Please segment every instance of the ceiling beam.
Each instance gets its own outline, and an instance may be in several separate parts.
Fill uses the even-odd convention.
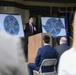
[[[46,2],[42,2],[30,1],[25,1],[25,5],[29,5],[36,6],[44,6],[57,7],[76,7],[76,3],[52,3]]]
[[[43,2],[56,3],[76,3],[76,0],[25,0],[23,1],[28,1],[33,2],[31,1],[36,2]]]
[[[53,2],[48,2],[48,1],[60,1],[60,0],[46,0],[47,1],[47,2],[46,3],[45,0],[43,1],[44,2],[37,2],[42,0],[36,0],[38,1],[34,0],[30,1],[32,0],[0,0],[1,1],[11,1],[19,3],[24,5],[37,6],[44,6],[49,7],[47,6],[52,7],[76,7],[76,0],[70,0],[70,1],[66,0],[61,0],[64,1],[67,3],[63,3]],[[69,1],[68,2],[68,3],[66,2]],[[73,3],[73,1],[74,1],[74,2]],[[71,3],[70,4],[70,2],[71,2]]]

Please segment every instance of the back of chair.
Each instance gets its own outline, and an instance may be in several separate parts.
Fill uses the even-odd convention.
[[[54,65],[54,71],[56,71],[55,67],[57,60],[58,59],[45,59],[44,61],[43,59],[41,66],[40,65],[40,70],[39,70],[41,73],[41,67],[44,66],[50,66]]]
[[[45,59],[44,61],[43,59],[41,66],[48,66],[55,65],[57,60],[55,59]]]

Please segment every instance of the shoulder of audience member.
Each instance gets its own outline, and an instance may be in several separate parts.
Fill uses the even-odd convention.
[[[55,45],[54,49],[58,48],[60,45],[56,46]]]
[[[43,49],[41,48],[37,49],[39,50]]]
[[[57,46],[56,47],[55,45],[54,50],[56,50]]]
[[[67,58],[70,52],[70,49],[66,51],[62,54],[60,59],[64,59]]]

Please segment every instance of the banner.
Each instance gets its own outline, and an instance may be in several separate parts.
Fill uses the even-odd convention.
[[[6,33],[8,33],[17,37],[24,37],[23,29],[22,22],[21,15],[17,15],[7,14],[0,14],[0,31],[2,31]]]
[[[65,19],[64,18],[60,18],[50,17],[43,17],[41,18],[42,22],[42,32],[45,33],[51,33],[51,36],[54,37],[66,36],[65,23]]]

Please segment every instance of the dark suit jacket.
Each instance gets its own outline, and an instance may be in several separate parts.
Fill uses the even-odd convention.
[[[29,23],[24,24],[26,25],[25,33],[28,33],[30,37],[30,27]],[[34,29],[34,24],[33,26],[33,34],[37,33],[36,32]]]
[[[40,48],[39,48],[35,61],[36,66],[39,67],[40,67],[41,64],[44,59],[51,59],[56,57],[56,54],[54,49],[49,45],[46,45],[44,46]],[[47,72],[52,71],[53,71],[53,66],[49,66],[51,67],[42,67],[42,71],[45,72],[49,71]]]
[[[26,29],[24,31],[26,43],[28,40],[29,35],[30,37],[30,27],[29,23],[24,24],[26,25]],[[36,32],[34,29],[34,24],[33,26],[33,35],[37,33]]]
[[[26,25],[26,29],[24,29],[25,39],[24,37],[25,42],[24,51],[26,58],[28,55],[28,37],[29,37],[31,33],[30,32],[30,27],[29,23],[24,24]],[[34,29],[34,24],[33,26],[33,35],[37,33],[36,32]]]
[[[57,63],[57,67],[58,69],[58,65],[60,57],[66,50],[70,49],[70,47],[65,44],[61,44],[61,45],[54,47],[55,51],[56,51]]]

